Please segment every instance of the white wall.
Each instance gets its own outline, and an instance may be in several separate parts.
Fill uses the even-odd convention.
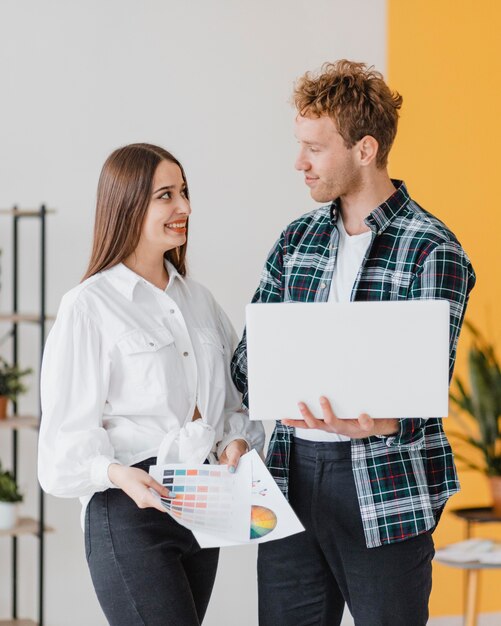
[[[0,207],[33,207],[44,201],[59,212],[49,219],[48,306],[54,312],[63,293],[78,282],[85,268],[90,248],[97,177],[104,159],[116,147],[134,141],[151,141],[173,150],[186,167],[192,198],[189,262],[193,275],[212,289],[241,332],[244,306],[253,293],[266,253],[287,221],[313,207],[300,175],[293,170],[295,143],[292,132],[292,112],[288,102],[294,79],[306,70],[318,67],[324,61],[344,57],[367,61],[385,70],[385,0],[84,0],[0,0]],[[47,498],[47,519],[58,530],[47,538],[46,619],[48,626],[100,626],[106,624],[94,597],[83,554],[78,502]],[[224,550],[206,625],[254,626],[257,622],[254,548]],[[21,305],[26,311],[36,305],[38,256],[35,223],[23,224]],[[21,539],[21,614],[35,618],[35,538]],[[35,469],[35,435],[21,433],[21,481],[29,496],[22,512],[35,514],[32,480]],[[10,225],[5,217],[0,218],[0,248],[4,250],[0,312],[10,308]],[[29,364],[36,358],[36,331],[22,328],[22,360]],[[9,616],[9,570],[0,567],[0,618]],[[0,459],[10,464],[10,443],[5,432],[0,431]],[[0,540],[0,564],[9,561],[9,542]],[[26,411],[36,407],[35,392],[21,402]],[[9,343],[0,346],[0,354],[9,355]],[[0,326],[0,338],[8,328]]]

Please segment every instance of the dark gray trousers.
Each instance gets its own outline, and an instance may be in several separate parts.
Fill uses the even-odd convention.
[[[168,515],[154,509],[141,509],[120,489],[110,489],[94,495],[86,510],[85,531],[86,556],[97,597],[110,626],[200,626],[206,611],[215,579],[219,553],[219,549],[200,549],[191,531],[180,525]],[[135,465],[147,471],[154,459]]]
[[[330,443],[305,441],[295,437],[291,452],[289,493],[290,503],[306,529],[304,533],[260,545],[258,560],[259,606],[259,626],[339,626],[346,602],[357,626],[425,626],[428,619],[428,602],[431,589],[431,561],[435,553],[430,531],[401,542],[370,549],[366,546],[352,470],[350,442]]]

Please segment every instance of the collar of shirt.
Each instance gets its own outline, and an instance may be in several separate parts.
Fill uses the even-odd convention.
[[[110,281],[117,290],[129,300],[132,301],[135,289],[138,284],[142,282],[147,284],[156,289],[158,289],[142,277],[131,270],[122,263],[118,264],[102,272]],[[167,270],[169,278],[167,290],[175,280],[185,281],[173,264],[166,260],[164,261]]]
[[[371,212],[364,221],[369,228],[377,234],[382,233],[408,203],[410,198],[404,182],[393,178],[392,182],[395,187],[395,192],[385,201]],[[339,199],[335,199],[331,206],[331,219],[333,224],[337,222],[339,214]]]

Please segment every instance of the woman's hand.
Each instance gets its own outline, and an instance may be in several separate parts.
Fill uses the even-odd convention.
[[[235,473],[240,457],[250,450],[246,441],[242,439],[238,439],[232,441],[227,445],[219,459],[219,464],[227,464],[230,473]]]
[[[108,468],[108,475],[110,479],[114,484],[125,492],[136,504],[140,508],[154,508],[166,514],[166,511],[159,500],[154,496],[150,489],[154,489],[162,498],[169,498],[176,497],[171,495],[168,489],[157,482],[146,471],[137,468],[120,465],[116,463],[111,463]]]
[[[366,414],[362,414],[356,419],[340,419],[335,415],[327,398],[321,396],[320,403],[324,419],[322,420],[316,419],[305,403],[299,403],[299,408],[304,420],[282,420],[282,423],[287,426],[301,428],[310,428],[322,430],[346,436],[353,439],[366,438],[373,435],[380,435],[389,436],[397,433],[399,426],[399,420],[394,418],[382,419],[374,419]]]

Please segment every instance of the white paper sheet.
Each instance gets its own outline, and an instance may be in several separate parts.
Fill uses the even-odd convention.
[[[435,556],[438,561],[442,560],[454,563],[472,563],[501,564],[501,543],[488,539],[475,538],[449,545],[437,550]]]
[[[256,451],[252,450],[241,458],[237,470],[233,475],[229,473],[227,466],[211,465],[188,466],[176,464],[150,467],[150,474],[159,482],[178,494],[174,500],[161,499],[168,513],[179,523],[192,530],[201,547],[217,547],[258,543],[282,538],[300,532],[304,529]]]

